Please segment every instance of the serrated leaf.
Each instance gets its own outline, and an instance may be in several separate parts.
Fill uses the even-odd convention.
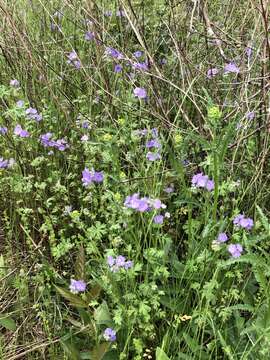
[[[76,279],[85,280],[85,251],[83,245],[81,245],[78,252],[75,264],[75,271]]]
[[[1,316],[0,314],[0,325],[5,328],[11,331],[15,331],[17,327],[15,321],[10,317],[6,315],[2,314]]]
[[[102,360],[109,349],[110,347],[110,343],[106,342],[104,342],[97,346],[91,353],[91,359],[94,360]]]
[[[88,306],[88,304],[78,296],[65,289],[59,287],[55,285],[54,285],[59,294],[63,296],[63,297],[71,303],[69,304],[76,307],[80,307],[87,308]]]
[[[156,352],[156,360],[170,360],[170,359],[166,354],[162,348],[157,347]]]

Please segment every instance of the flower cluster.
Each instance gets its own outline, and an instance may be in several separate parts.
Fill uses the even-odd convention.
[[[86,289],[86,283],[82,280],[77,280],[71,279],[70,285],[69,288],[72,293],[76,294],[80,292],[84,292]]]
[[[124,58],[123,57],[122,53],[115,49],[111,47],[106,47],[105,52],[106,55],[112,57],[112,58],[120,60]]]
[[[68,61],[67,59],[67,64],[69,64],[73,65],[76,69],[80,69],[81,67],[81,62],[78,58],[77,52],[73,51],[71,52],[67,55]]]
[[[20,86],[20,82],[16,79],[12,79],[11,81],[10,79],[10,86],[15,87],[13,88],[18,88]]]
[[[22,129],[21,125],[19,124],[17,124],[14,129],[14,133],[15,135],[23,138],[28,137],[30,136],[29,132],[26,130]]]
[[[28,119],[34,120],[38,122],[40,122],[41,121],[43,117],[41,116],[43,115],[38,113],[37,109],[30,107],[31,108],[26,109],[25,113]]]
[[[146,142],[146,148],[149,149],[154,149],[157,151],[149,151],[146,155],[147,160],[152,161],[160,160],[161,158],[160,152],[158,151],[162,148],[161,144],[157,138],[158,134],[157,135],[157,131],[152,132],[153,138],[150,140]]]
[[[126,260],[126,259],[124,256],[120,255],[115,258],[112,256],[108,256],[107,259],[107,264],[109,265],[110,269],[112,272],[116,272],[120,270],[122,268],[126,270],[132,268],[133,264],[134,263],[130,260]]]
[[[233,258],[237,258],[240,257],[242,252],[243,252],[243,248],[241,244],[231,244],[228,246],[228,250],[231,255]]]
[[[61,151],[63,151],[70,147],[64,139],[52,140],[53,133],[47,132],[49,133],[44,134],[40,136],[40,141],[44,147],[52,147],[56,148]]]
[[[203,174],[204,173],[198,173],[192,177],[192,186],[199,188],[204,188],[208,190],[208,191],[212,191],[214,188],[214,181],[212,180],[210,180],[208,176]]]
[[[136,87],[133,91],[135,97],[138,97],[140,99],[146,99],[147,97],[147,92],[145,88]]]
[[[239,214],[234,218],[233,223],[235,225],[238,227],[243,228],[249,230],[251,230],[254,225],[254,223],[252,219],[250,218],[246,218],[243,214]]]
[[[13,158],[9,159],[6,159],[6,160],[1,157],[0,158],[0,169],[10,168],[15,164],[15,160]]]
[[[93,183],[99,183],[103,182],[104,177],[103,172],[99,172],[95,171],[92,167],[91,171],[87,168],[85,168],[82,172],[82,181],[84,186],[88,186]]]
[[[129,208],[142,212],[154,210],[165,209],[166,205],[161,202],[161,200],[157,199],[153,199],[146,197],[144,197],[140,198],[138,192],[134,194],[126,197],[124,204],[125,207]]]

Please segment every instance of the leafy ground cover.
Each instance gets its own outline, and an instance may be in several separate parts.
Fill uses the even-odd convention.
[[[269,1],[188,1],[161,0],[103,1],[53,1],[1,0],[0,5],[1,22],[0,45],[0,289],[0,358],[5,360],[26,359],[88,359],[92,360],[157,359],[234,360],[269,359],[270,334],[269,281],[270,274],[269,175],[270,100],[269,95],[270,66]]]

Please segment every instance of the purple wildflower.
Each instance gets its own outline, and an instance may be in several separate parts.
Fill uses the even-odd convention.
[[[94,39],[95,37],[95,36],[94,32],[89,32],[88,30],[85,34],[85,39],[86,41],[90,41]]]
[[[70,285],[69,288],[72,293],[76,294],[80,292],[84,292],[86,289],[86,283],[82,280],[77,280],[71,279]]]
[[[103,338],[104,337],[106,341],[112,342],[116,341],[116,331],[111,328],[106,328],[103,334]]]
[[[242,252],[243,252],[243,248],[241,244],[231,244],[228,246],[228,250],[231,255],[233,258],[237,258],[240,257]]]
[[[122,66],[120,64],[116,64],[114,68],[114,72],[116,73],[120,73],[122,70]]]
[[[255,118],[255,112],[253,111],[249,112],[246,113],[246,118],[251,121],[252,120]]]
[[[0,158],[0,169],[2,169],[11,168],[15,163],[15,159],[11,158],[10,159],[6,159],[6,160],[1,157]]]
[[[158,153],[148,152],[146,155],[147,160],[152,161],[160,160],[161,159],[161,155]]]
[[[81,138],[82,143],[83,142],[87,142],[89,140],[89,136],[87,135],[83,135]]]
[[[108,256],[107,259],[107,264],[109,265],[110,269],[112,272],[116,272],[120,270],[122,268],[126,270],[130,269],[133,265],[133,262],[129,260],[126,260],[126,258],[124,256],[120,255],[115,258],[112,256]]]
[[[67,64],[69,64],[73,65],[76,69],[80,69],[81,67],[81,62],[78,58],[78,56],[76,52],[77,51],[73,51],[71,52],[67,55],[68,61],[67,59]]]
[[[1,135],[5,135],[6,134],[8,130],[7,127],[0,127],[0,133]]]
[[[174,190],[174,187],[172,183],[171,185],[165,188],[164,191],[169,194],[170,192],[171,194]]]
[[[219,243],[223,243],[227,241],[228,239],[228,237],[226,233],[219,233],[218,237],[217,238],[217,242]]]
[[[96,172],[93,168],[90,172],[88,168],[85,168],[82,172],[82,181],[84,186],[87,186],[93,183],[93,182],[100,183],[102,182],[104,177],[102,172]]]
[[[198,173],[192,177],[192,185],[198,188],[204,188],[208,190],[208,191],[212,191],[214,188],[214,181],[209,179],[209,177],[208,176],[203,174],[204,173]]]
[[[220,71],[216,68],[210,68],[207,72],[207,78],[210,79],[216,76],[219,72]]]
[[[105,54],[112,57],[113,58],[118,59],[122,59],[123,57],[123,56],[119,51],[115,49],[110,47],[106,47]]]
[[[28,119],[30,119],[34,120],[38,122],[42,120],[42,114],[39,114],[37,110],[37,109],[31,107],[27,109],[26,108],[25,113]]]
[[[163,224],[164,218],[164,216],[162,215],[156,215],[153,220],[154,220],[154,223],[157,224]]]
[[[24,101],[22,100],[18,100],[16,103],[17,107],[21,108],[22,107],[24,106]]]
[[[151,139],[153,140],[149,140],[146,144],[146,148],[156,148],[160,149],[161,147],[161,146],[160,142],[156,139]]]
[[[251,230],[254,225],[254,223],[252,219],[250,218],[246,218],[243,214],[239,214],[234,218],[233,223],[235,225],[238,227],[244,228],[248,230]]]
[[[250,47],[246,47],[245,52],[246,55],[249,59],[251,57],[252,53],[252,48]]]
[[[148,64],[145,62],[139,63],[141,62],[136,62],[138,63],[133,63],[132,66],[134,69],[139,70],[148,71],[149,67],[148,69]]]
[[[13,88],[18,88],[20,86],[20,82],[16,79],[12,79],[14,80],[10,80],[10,86],[15,87]]]
[[[25,138],[30,136],[29,132],[26,130],[22,129],[21,125],[19,124],[17,124],[14,129],[14,134],[20,137]]]
[[[162,203],[160,199],[153,199],[155,200],[151,200],[150,202],[153,208],[157,210],[162,208],[163,209],[167,208],[166,207],[166,205]]]
[[[146,99],[147,97],[147,93],[145,89],[144,88],[136,87],[133,91],[135,97],[137,97],[141,99]]]
[[[53,146],[53,141],[52,143],[51,139],[53,135],[53,134],[49,132],[40,136],[40,140],[43,146],[45,147],[49,147]]]
[[[234,62],[230,62],[230,63],[225,64],[224,70],[224,74],[231,73],[237,73],[237,75],[240,71],[240,70]]]
[[[137,58],[139,58],[143,55],[142,51],[138,50],[132,54]]]

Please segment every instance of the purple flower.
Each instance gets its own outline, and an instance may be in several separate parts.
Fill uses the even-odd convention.
[[[10,80],[10,86],[15,87],[13,88],[18,88],[20,86],[20,82],[16,79],[12,79],[14,80]]]
[[[173,192],[174,191],[174,187],[173,184],[169,186],[164,189],[165,192],[168,193],[168,194]]]
[[[122,70],[122,66],[120,64],[116,64],[114,68],[114,72],[117,73],[121,72]]]
[[[50,140],[53,135],[53,134],[49,132],[40,136],[40,140],[43,146],[45,147],[49,147],[53,146],[53,142]]]
[[[15,164],[15,160],[13,158],[7,159],[6,160],[1,157],[0,158],[0,169],[10,168]]]
[[[224,74],[231,73],[237,73],[237,75],[240,71],[240,70],[234,62],[230,62],[230,63],[225,64],[224,70]]]
[[[167,208],[166,207],[166,205],[162,203],[160,199],[153,199],[155,200],[151,200],[150,202],[153,208],[157,210],[162,208],[163,209]]]
[[[108,256],[107,259],[107,263],[111,268],[114,264],[115,266],[115,260],[113,256]]]
[[[140,212],[144,212],[148,210],[149,208],[149,199],[145,197],[141,198],[139,198],[139,194],[137,193],[134,194],[126,197],[124,204],[125,207],[131,208]]]
[[[246,118],[251,121],[252,120],[255,118],[255,112],[253,111],[249,112],[246,113]]]
[[[5,135],[6,134],[8,130],[7,127],[0,127],[0,133],[1,135]]]
[[[146,99],[147,97],[147,93],[145,89],[144,88],[136,87],[133,91],[135,97],[137,97],[141,99]]]
[[[239,214],[234,218],[233,223],[235,225],[238,227],[244,228],[248,230],[251,230],[254,225],[254,223],[252,219],[250,218],[246,218],[243,214]]]
[[[115,49],[110,47],[106,47],[105,54],[112,57],[113,58],[118,59],[122,59],[123,57],[123,56],[119,51]]]
[[[148,64],[145,62],[139,63],[141,62],[136,62],[138,63],[134,63],[132,66],[133,68],[139,70],[148,71],[149,67],[148,69]]]
[[[22,100],[18,100],[16,103],[17,107],[21,108],[22,107],[24,106],[24,101]]]
[[[82,172],[82,181],[84,186],[87,186],[93,183],[93,182],[100,183],[102,182],[104,177],[102,172],[96,172],[93,168],[90,172],[88,168],[85,168]]]
[[[142,51],[138,50],[132,54],[137,58],[139,58],[143,55]]]
[[[161,147],[161,146],[160,142],[156,139],[151,139],[153,140],[149,140],[146,144],[146,148],[156,148],[160,149]]]
[[[161,155],[158,153],[148,152],[146,155],[147,160],[152,161],[160,160],[161,159]]]
[[[246,47],[245,52],[246,55],[249,59],[251,57],[252,53],[252,48],[250,47]]]
[[[243,248],[241,244],[231,244],[228,246],[228,250],[231,255],[233,258],[237,258],[240,257],[242,252],[243,252]]]
[[[38,122],[42,120],[42,114],[39,114],[37,110],[37,109],[31,107],[27,109],[26,108],[25,113],[28,119],[32,119]]]
[[[209,177],[208,176],[203,174],[204,173],[198,173],[192,177],[192,185],[198,188],[204,188],[208,190],[208,191],[212,191],[214,188],[214,181],[209,179]]]
[[[162,215],[156,215],[153,220],[154,220],[154,223],[157,224],[163,224],[164,218],[164,216]]]
[[[57,148],[58,150],[62,151],[66,150],[69,146],[66,141],[67,140],[61,139],[57,139],[59,140],[53,141],[53,146]]]
[[[116,331],[111,328],[106,328],[103,334],[103,338],[104,337],[106,341],[112,342],[116,341]]]
[[[122,268],[126,270],[130,269],[133,265],[133,262],[129,260],[126,260],[126,258],[124,256],[120,255],[115,258],[112,256],[108,256],[107,259],[107,264],[109,265],[110,269],[112,272],[116,272],[120,270]]]
[[[217,238],[217,242],[219,243],[223,243],[227,241],[228,239],[228,235],[227,237],[226,233],[219,233],[218,237]]]
[[[88,141],[89,139],[88,135],[84,135],[81,137],[81,141],[84,142]]]
[[[18,136],[23,138],[28,137],[30,136],[29,132],[26,130],[22,129],[21,125],[17,124],[14,129],[14,134]]]
[[[133,267],[133,261],[129,260],[125,262],[124,266],[125,270],[127,270]]]
[[[70,52],[67,56],[68,60],[71,62],[77,59],[77,53],[74,51]]]
[[[89,31],[85,33],[85,39],[86,41],[90,41],[94,39],[95,37],[95,36],[94,32],[89,32]]]
[[[207,72],[207,78],[210,79],[216,76],[219,72],[220,71],[216,68],[210,68]]]
[[[86,289],[86,283],[82,280],[77,280],[71,279],[70,285],[69,288],[71,292],[75,294],[80,292],[84,292]]]
[[[115,264],[118,268],[123,267],[124,267],[126,260],[126,258],[124,256],[120,255],[121,256],[117,256],[115,260]]]
[[[73,51],[71,52],[67,55],[68,61],[67,59],[67,64],[69,64],[73,65],[76,69],[80,69],[81,67],[81,62],[78,58],[78,56],[76,52],[77,51]]]

